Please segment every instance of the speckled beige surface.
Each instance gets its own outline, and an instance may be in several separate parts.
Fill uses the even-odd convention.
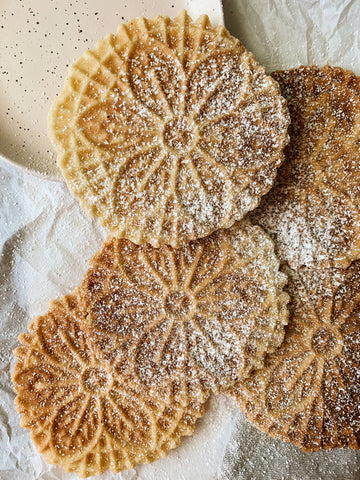
[[[62,294],[78,282],[89,258],[100,245],[103,238],[100,227],[86,218],[61,184],[57,185],[18,173],[12,167],[0,167],[0,190],[4,201],[0,208],[0,215],[5,221],[0,222],[0,245],[4,256],[0,263],[2,334],[0,342],[1,394],[3,413],[0,419],[1,438],[0,475],[5,480],[21,479],[31,480],[35,478],[60,479],[59,470],[45,466],[32,448],[30,438],[24,438],[13,409],[13,395],[8,375],[12,365],[10,354],[18,334],[25,329],[31,317],[44,311],[49,299]],[[347,450],[307,454],[294,446],[269,437],[252,426],[231,402],[222,397],[212,397],[209,407],[194,436],[163,460],[116,477],[122,480],[148,479],[153,480],[168,480],[168,467],[174,472],[171,480],[276,480],[358,480],[360,475],[360,453]],[[360,56],[356,54],[359,43],[358,19],[360,14],[360,2],[323,2],[321,12],[317,7],[318,2],[291,0],[224,0],[226,23],[232,34],[237,35],[269,70],[284,68],[317,62],[321,65],[327,63],[352,69],[356,74],[360,74]],[[71,235],[76,229],[77,233],[69,244],[63,234]],[[310,18],[317,19],[313,29],[308,27]],[[23,438],[22,449],[16,448],[16,441]],[[296,37],[295,49],[289,40]],[[67,476],[66,480],[74,480],[75,476]]]
[[[2,0],[0,10],[0,42],[1,48],[0,71],[0,158],[43,177],[61,180],[62,176],[56,166],[55,157],[46,133],[46,116],[55,95],[60,92],[69,65],[87,49],[94,48],[95,42],[110,32],[115,32],[119,24],[141,15],[150,18],[158,14],[173,16],[185,7],[194,18],[206,12],[217,26],[222,23],[221,0],[173,0],[166,2],[159,0],[132,0],[128,2],[114,2],[110,0],[102,0],[100,5],[97,1],[75,0],[68,2],[60,0],[34,0],[30,3],[22,0]]]

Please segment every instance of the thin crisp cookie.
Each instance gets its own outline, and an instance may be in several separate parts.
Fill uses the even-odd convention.
[[[167,455],[169,451],[180,443],[182,437],[193,433],[196,420],[203,415],[205,402],[208,394],[204,389],[202,397],[192,398],[185,385],[180,382],[169,384],[163,383],[161,389],[148,389],[138,378],[131,367],[131,358],[126,362],[110,362],[97,350],[92,350],[92,338],[82,330],[84,312],[79,308],[78,295],[77,291],[50,303],[48,312],[43,316],[37,317],[29,327],[29,333],[19,336],[22,345],[15,350],[16,363],[12,375],[17,396],[15,401],[17,410],[21,415],[21,425],[30,430],[34,445],[48,462],[59,466],[68,472],[75,472],[81,477],[99,475],[107,469],[116,472],[134,467],[139,463],[149,463]]]
[[[279,257],[295,270],[303,265],[347,268],[353,260],[360,259],[360,79],[351,72],[340,68],[327,66],[323,68],[314,66],[276,72],[272,75],[279,83],[283,95],[287,101],[291,117],[290,134],[290,142],[285,151],[285,160],[279,171],[274,187],[262,201],[260,206],[253,214],[253,220],[267,230],[275,241]]]
[[[94,338],[100,352],[111,361],[119,361],[130,352],[135,361],[134,368],[144,384],[156,386],[173,381],[185,382],[194,396],[205,388],[218,393],[234,384],[237,379],[246,377],[252,368],[261,366],[265,353],[272,351],[281,343],[288,314],[287,309],[288,295],[282,291],[287,277],[280,272],[272,241],[260,228],[243,220],[227,230],[221,230],[204,239],[198,240],[178,249],[166,246],[156,249],[150,245],[138,246],[127,240],[120,240],[110,237],[92,260],[80,288],[83,307],[88,313],[85,328]]]
[[[218,228],[227,228],[257,206],[260,199],[272,186],[277,170],[283,159],[283,149],[288,140],[289,114],[277,84],[234,37],[223,27],[213,28],[205,14],[195,22],[183,11],[173,20],[159,16],[151,20],[138,18],[118,27],[117,35],[108,35],[70,67],[64,88],[53,104],[48,117],[48,134],[58,154],[58,163],[70,189],[87,213],[97,217],[114,237],[129,239],[138,244],[149,243],[157,247],[165,243],[175,247],[208,235]]]
[[[229,392],[237,401],[241,410],[245,411],[250,421],[261,430],[276,438],[292,443],[308,452],[320,450],[347,447],[359,449],[360,441],[360,261],[356,261],[345,271],[341,269],[315,269],[304,266],[298,273],[286,268],[289,279],[288,291],[291,295],[289,324],[285,328],[285,339],[280,348],[266,358],[264,368],[255,372],[246,380]]]

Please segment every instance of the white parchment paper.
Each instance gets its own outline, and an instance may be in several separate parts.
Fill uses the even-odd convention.
[[[224,0],[225,23],[232,33],[240,39],[243,43],[269,71],[315,64],[322,66],[328,64],[349,69],[360,75],[360,0]],[[360,480],[360,453],[346,449],[308,454],[289,444],[271,438],[259,431],[245,420],[245,415],[234,411],[232,434],[216,477],[219,480]]]
[[[70,291],[78,285],[86,269],[91,256],[98,250],[107,233],[95,221],[88,218],[70,195],[64,184],[40,179],[21,172],[7,165],[0,165],[0,246],[1,250],[0,265],[0,437],[0,480],[73,479],[77,476],[65,474],[58,468],[47,465],[31,444],[29,432],[19,426],[20,416],[16,413],[10,376],[14,363],[12,351],[17,345],[17,336],[27,330],[27,326],[33,317],[46,312],[48,301]],[[230,400],[219,397],[209,400],[205,418],[200,420],[195,435],[184,440],[180,447],[170,453],[168,457],[150,465],[142,465],[131,471],[115,475],[107,471],[101,478],[105,479],[180,480],[214,479],[232,428],[233,405]]]
[[[247,48],[253,52],[259,62],[266,67],[269,72],[279,69],[285,69],[305,65],[317,64],[321,66],[328,64],[349,69],[360,75],[360,0],[223,0],[225,23],[233,35],[237,36]]]
[[[13,365],[12,350],[17,344],[17,336],[25,331],[33,316],[44,313],[50,300],[72,290],[79,282],[86,269],[89,259],[100,246],[105,236],[104,230],[82,212],[63,184],[44,180],[22,173],[4,164],[0,164],[0,437],[0,480],[36,480],[75,479],[76,475],[66,475],[60,469],[47,465],[33,448],[28,431],[19,427],[19,417],[15,410],[10,374]],[[232,402],[224,397],[210,398],[205,416],[198,423],[197,431],[166,458],[151,465],[138,466],[135,470],[116,475],[106,472],[102,479],[135,480],[310,480],[320,479],[339,480],[355,480],[360,478],[360,453],[345,450],[307,454],[290,445],[271,439],[250,425]],[[224,0],[225,21],[228,26],[269,70],[314,63],[340,65],[360,74],[360,1],[320,0]]]

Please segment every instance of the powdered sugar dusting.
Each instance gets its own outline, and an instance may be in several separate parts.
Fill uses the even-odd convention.
[[[317,265],[346,267],[360,255],[360,212],[359,207],[360,161],[360,80],[352,73],[336,67],[302,67],[298,69],[274,73],[274,78],[279,82],[283,95],[287,99],[291,117],[290,137],[291,141],[285,152],[286,160],[280,170],[274,187],[264,199],[258,210],[254,212],[253,219],[265,228],[275,238],[279,254],[294,270],[303,265]]]
[[[285,338],[282,346],[267,358],[265,368],[254,373],[234,394],[252,422],[262,430],[277,438],[292,442],[307,451],[344,447],[359,448],[360,415],[360,373],[359,338],[360,262],[356,261],[346,270],[302,267],[297,273],[286,266],[285,270],[289,278],[288,291],[291,297],[289,323],[286,329]]]
[[[100,251],[93,259],[81,287],[81,294],[85,309],[89,314],[86,320],[86,329],[94,335],[99,349],[110,359],[126,358],[133,352],[137,374],[146,385],[158,385],[165,382],[183,379],[194,390],[206,387],[219,391],[232,384],[239,378],[247,375],[252,367],[261,365],[264,354],[279,345],[283,337],[283,326],[287,320],[286,304],[289,298],[282,291],[286,277],[278,271],[279,264],[274,254],[272,242],[261,229],[246,222],[238,224],[228,231],[219,231],[211,236],[176,250],[165,246],[158,250],[148,246],[139,247],[127,241],[109,238]]]
[[[206,16],[193,23],[183,11],[172,21],[164,17],[157,17],[153,20],[137,19],[119,27],[117,35],[110,35],[98,43],[95,50],[87,52],[71,67],[63,91],[55,102],[49,115],[49,134],[59,155],[59,162],[70,189],[80,200],[84,209],[95,216],[118,238],[126,237],[139,244],[149,242],[153,245],[169,244],[175,247],[197,238],[206,236],[216,229],[230,226],[258,204],[260,198],[271,186],[282,157],[281,152],[287,140],[288,114],[277,85],[256,62],[251,54],[222,27],[212,28]]]
[[[175,385],[163,384],[161,389],[147,389],[137,378],[127,362],[109,362],[98,350],[95,354],[92,348],[93,339],[82,330],[84,313],[79,307],[77,290],[73,294],[51,303],[47,314],[34,320],[29,328],[29,333],[20,336],[21,346],[14,352],[17,360],[12,376],[17,395],[16,400],[17,409],[22,415],[21,426],[31,429],[34,445],[48,462],[59,465],[67,472],[75,471],[79,476],[86,477],[100,474],[108,468],[115,472],[134,467],[137,463],[154,461],[179,444],[181,437],[193,433],[195,420],[203,414],[203,405],[208,395],[205,391],[202,398],[195,398],[188,389],[179,383]]]

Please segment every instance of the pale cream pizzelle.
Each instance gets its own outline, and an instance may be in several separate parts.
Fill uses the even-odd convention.
[[[29,333],[19,336],[22,345],[15,350],[16,363],[12,375],[17,396],[15,401],[18,412],[22,415],[21,425],[29,429],[35,446],[48,463],[56,464],[68,472],[75,472],[81,477],[98,475],[107,469],[116,472],[134,467],[137,463],[148,463],[167,455],[169,451],[180,443],[181,436],[193,434],[196,420],[203,415],[205,402],[208,394],[204,389],[202,397],[193,398],[185,385],[180,383],[163,384],[162,389],[150,390],[141,383],[131,368],[131,359],[128,355],[128,362],[109,362],[97,351],[93,350],[91,337],[82,330],[84,313],[79,307],[78,296],[77,291],[51,303],[46,314],[35,319],[29,327]]]
[[[81,284],[80,293],[84,309],[88,312],[85,329],[93,336],[100,352],[111,361],[122,361],[127,358],[128,352],[134,352],[135,370],[145,385],[155,386],[174,381],[184,381],[193,395],[201,394],[203,388],[220,393],[240,378],[246,377],[252,368],[261,366],[265,353],[274,350],[282,341],[286,322],[288,295],[282,291],[287,277],[279,271],[279,263],[274,253],[273,243],[261,228],[243,220],[227,230],[221,230],[178,249],[166,246],[156,249],[150,245],[138,246],[127,240],[109,237],[101,249],[93,258]]]
[[[279,349],[267,357],[264,368],[255,372],[245,381],[230,391],[242,410],[246,412],[249,420],[261,430],[272,436],[294,444],[309,452],[324,449],[347,447],[358,450],[360,443],[360,261],[355,261],[345,270],[332,268],[328,269],[301,268],[299,273],[286,268],[289,279],[288,290],[291,295],[289,324],[286,326],[284,342]]]
[[[289,122],[288,111],[277,84],[234,37],[222,26],[214,28],[205,14],[194,23],[184,10],[173,20],[159,16],[151,20],[138,18],[120,26],[116,34],[107,36],[71,66],[63,90],[54,102],[48,116],[48,134],[58,154],[58,163],[70,189],[86,212],[96,217],[116,238],[127,238],[138,244],[147,242],[155,246],[166,244],[176,247],[209,234],[216,229],[229,227],[257,205],[260,199],[270,188],[283,158],[282,150],[288,140],[287,129]]]
[[[338,67],[327,66],[322,68],[312,66],[277,72],[273,73],[274,79],[278,81],[283,95],[287,101],[291,117],[290,134],[290,142],[285,151],[285,160],[280,169],[273,188],[262,201],[260,206],[254,213],[253,220],[267,230],[275,240],[279,257],[296,270],[302,265],[347,268],[353,260],[360,259],[360,79],[351,72]]]

